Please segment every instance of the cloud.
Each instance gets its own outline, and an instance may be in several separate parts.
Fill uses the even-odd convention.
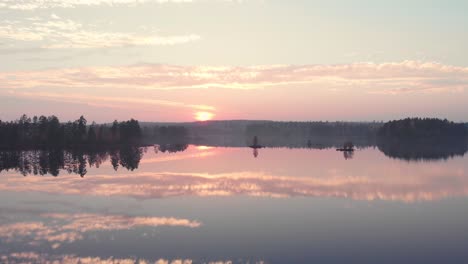
[[[0,0],[0,9],[27,10],[45,9],[54,8],[76,8],[82,6],[110,6],[108,7],[117,6],[135,6],[140,4],[151,3],[155,4],[184,3],[207,2],[225,2],[242,3],[248,0],[137,0],[139,1],[133,0],[19,0]]]
[[[406,93],[457,92],[465,90],[468,86],[468,67],[460,67],[431,62],[404,61],[396,63],[363,63],[336,65],[271,65],[242,67],[200,66],[184,66],[157,64],[143,64],[114,67],[93,67],[58,69],[35,71],[7,72],[0,73],[0,88],[18,89],[43,87],[54,88],[79,88],[84,87],[159,90],[217,88],[234,89],[265,89],[271,87],[289,87],[306,86],[312,89],[318,88],[333,90],[357,89],[369,93],[397,94]]]
[[[122,109],[131,109],[138,105],[175,107],[183,108],[187,108],[199,110],[215,110],[215,107],[207,105],[197,104],[188,104],[181,102],[154,99],[144,98],[121,97],[105,96],[95,96],[82,94],[68,93],[57,93],[35,92],[22,92],[10,91],[9,94],[16,97],[43,99],[54,101],[73,103],[83,103],[95,106]]]
[[[108,108],[126,110],[134,117],[148,120],[158,118],[169,121],[191,119],[193,112],[185,111],[189,109],[200,111],[217,111],[216,115],[221,118],[288,119],[311,119],[315,118],[336,119],[375,119],[377,115],[383,115],[387,118],[395,118],[395,115],[426,115],[426,100],[435,93],[454,103],[441,105],[442,101],[434,102],[433,107],[440,107],[436,114],[442,117],[463,119],[459,116],[454,117],[453,109],[466,95],[468,84],[468,67],[454,66],[431,62],[404,61],[395,63],[362,63],[335,65],[271,65],[249,66],[201,66],[139,63],[125,66],[100,66],[0,72],[0,97],[24,99],[40,102],[44,100],[94,106],[98,108]],[[410,96],[411,103],[406,103],[400,108],[395,110],[393,106],[407,99],[406,95],[425,95],[420,97]],[[15,110],[11,117],[19,116],[23,112]],[[262,107],[257,106],[259,96],[263,101]],[[279,105],[285,109],[280,111],[274,105]],[[383,106],[376,109],[376,104]],[[241,114],[230,114],[237,111]],[[323,111],[324,107],[330,110]],[[342,104],[347,100],[348,104]]]
[[[152,32],[136,33],[110,32],[95,30],[96,26],[90,25],[85,25],[69,19],[63,19],[53,13],[50,18],[46,19],[36,17],[23,20],[5,20],[0,23],[0,39],[33,44],[38,48],[47,49],[79,49],[102,48],[120,47],[137,46],[167,46],[181,44],[200,40],[200,36],[195,34],[175,35],[160,35]]]
[[[197,0],[141,0],[137,1],[133,0],[19,0],[0,0],[0,8],[12,9],[19,10],[33,10],[37,9],[60,8],[75,8],[81,6],[100,6],[105,5],[105,6],[128,5],[135,5],[145,3],[155,3],[159,4],[170,3],[191,3]]]

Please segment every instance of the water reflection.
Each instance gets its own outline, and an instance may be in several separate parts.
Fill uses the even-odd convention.
[[[158,236],[158,229],[164,227],[169,230],[178,229],[197,229],[203,224],[196,220],[191,220],[183,218],[169,217],[139,216],[103,213],[48,213],[35,210],[8,209],[1,206],[1,212],[9,213],[0,219],[0,263],[150,263],[147,259],[131,257],[127,258],[96,256],[78,256],[74,254],[65,254],[66,249],[81,243],[96,243],[92,241],[112,241],[115,234],[126,232],[139,235],[150,239]],[[191,259],[155,259],[151,263],[192,263]]]
[[[16,222],[4,224],[0,224],[0,240],[7,243],[26,243],[33,246],[37,246],[45,243],[55,250],[65,243],[72,243],[79,240],[83,240],[86,233],[93,231],[105,231],[128,230],[133,228],[145,226],[149,227],[168,226],[173,226],[195,228],[202,226],[200,222],[186,219],[182,219],[163,217],[137,217],[121,215],[78,214],[52,213],[38,215],[37,220],[24,222]]]
[[[412,162],[389,158],[377,148],[358,149],[352,159],[334,149],[294,148],[261,148],[259,158],[253,158],[251,148],[223,148],[204,146],[164,145],[144,148],[75,151],[57,150],[43,151],[1,152],[0,159],[2,171],[0,175],[0,263],[7,263],[218,263],[401,263],[408,259],[429,260],[415,262],[432,263],[442,262],[433,256],[444,251],[443,259],[450,263],[466,258],[467,232],[468,156],[456,156],[443,161]],[[407,250],[417,243],[430,249],[424,252]],[[87,172],[85,179],[67,173]],[[41,177],[36,175],[52,174],[60,177]],[[359,258],[373,254],[369,259]]]
[[[161,152],[163,153],[167,152],[169,153],[173,153],[182,152],[186,150],[188,146],[187,144],[161,144],[159,145],[155,145],[154,148],[155,153]]]
[[[86,175],[89,167],[94,167],[99,168],[102,163],[110,160],[113,168],[117,170],[121,167],[130,171],[137,169],[144,154],[147,150],[147,147],[124,146],[120,148],[106,149],[78,149],[74,150],[58,149],[19,151],[0,151],[0,172],[4,171],[13,170],[17,171],[23,175],[48,175],[58,176],[61,170],[65,171],[70,174],[77,174],[82,177]],[[429,144],[413,142],[412,144],[398,144],[390,142],[379,142],[378,149],[383,152],[386,156],[407,161],[425,161],[446,160],[451,158],[464,156],[468,150],[468,145],[455,143],[451,144]],[[187,151],[188,144],[162,144],[154,146],[154,153],[177,153]],[[355,151],[343,151],[343,159],[349,160],[354,158]],[[212,150],[212,147],[202,146],[197,148],[204,153],[200,155],[209,155],[210,153],[205,151]],[[255,159],[259,157],[260,148],[252,148],[252,154]],[[170,159],[179,159],[184,158],[184,155],[170,157]],[[312,151],[317,149],[306,146],[298,149],[309,149]]]
[[[55,255],[30,251],[28,252],[18,252],[2,255],[0,255],[0,258],[3,262],[12,264],[21,263],[62,263],[66,264],[89,263],[114,264],[147,264],[151,263],[158,264],[195,264],[199,263],[210,264],[232,264],[241,263],[264,264],[264,261],[247,261],[237,260],[233,261],[231,260],[221,261],[200,262],[190,259],[163,259],[151,260],[143,258],[133,257],[128,258],[104,257],[80,257],[71,254],[67,255]]]
[[[345,160],[352,159],[354,156],[354,151],[343,151],[343,155]]]
[[[146,199],[185,196],[233,196],[242,195],[268,197],[339,197],[357,200],[386,200],[410,202],[436,200],[454,196],[468,196],[468,180],[466,159],[461,157],[443,162],[409,163],[386,158],[375,149],[367,149],[357,150],[357,156],[351,161],[352,153],[341,153],[334,150],[292,149],[262,149],[262,159],[254,159],[248,156],[247,148],[232,148],[184,147],[184,152],[176,152],[181,147],[175,147],[171,151],[157,146],[154,153],[141,148],[114,150],[107,152],[79,154],[64,151],[51,154],[40,152],[19,152],[14,155],[6,153],[3,157],[9,157],[6,169],[13,168],[25,175],[29,173],[42,175],[48,172],[58,175],[60,170],[80,174],[84,171],[91,175],[84,181],[74,177],[62,177],[59,182],[53,178],[33,177],[19,178],[13,173],[3,175],[0,184],[0,190],[5,191],[30,192],[43,192],[57,194],[75,194],[99,196],[119,196]],[[42,156],[59,158],[59,162],[35,162]],[[119,166],[129,170],[117,174]]]
[[[65,171],[70,174],[77,174],[83,177],[87,174],[89,166],[98,168],[109,159],[114,170],[118,170],[120,166],[130,171],[137,169],[144,153],[147,151],[147,147],[124,146],[119,148],[103,149],[97,148],[77,149],[73,150],[63,149],[31,150],[5,151],[0,151],[0,172],[4,171],[13,170],[17,171],[23,175],[47,175],[58,176],[61,170]],[[184,151],[188,145],[178,144],[155,145],[154,150],[156,153],[161,152],[175,153]]]
[[[408,161],[445,160],[459,156],[464,156],[468,150],[468,144],[461,142],[448,140],[440,141],[430,141],[432,142],[412,140],[413,141],[379,141],[378,148],[388,157],[400,159]]]

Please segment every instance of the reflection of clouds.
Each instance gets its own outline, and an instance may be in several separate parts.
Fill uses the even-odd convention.
[[[214,151],[207,151],[205,152],[189,154],[182,154],[170,156],[166,156],[150,158],[142,159],[139,164],[155,163],[173,161],[184,160],[186,159],[201,158],[215,155],[217,153]]]
[[[468,179],[463,169],[443,167],[428,167],[418,171],[398,171],[402,168],[387,168],[387,173],[394,173],[392,177],[386,177],[382,174],[354,175],[350,172],[339,170],[330,170],[320,177],[271,176],[263,173],[247,172],[213,174],[173,173],[166,172],[158,173],[139,173],[128,175],[113,176],[109,175],[95,175],[84,180],[73,177],[50,178],[38,177],[20,177],[13,175],[5,175],[0,186],[0,190],[7,191],[29,192],[33,191],[50,193],[107,196],[127,196],[144,199],[190,195],[197,196],[222,196],[243,195],[273,197],[307,196],[314,197],[340,197],[361,200],[374,200],[378,199],[411,202],[421,200],[436,200],[452,196],[468,196]],[[59,179],[61,184],[56,184]]]
[[[4,255],[0,255],[0,260],[4,263],[16,264],[17,263],[54,263],[75,264],[79,263],[83,264],[87,263],[112,264],[133,264],[137,263],[142,264],[147,264],[151,263],[158,264],[193,264],[197,263],[212,264],[224,264],[243,263],[264,264],[264,261],[246,261],[248,260],[233,261],[229,260],[225,261],[218,261],[200,262],[190,259],[163,259],[151,260],[133,257],[132,258],[98,257],[81,257],[74,255],[52,255],[43,253],[29,252],[16,252]]]
[[[200,222],[183,219],[167,217],[137,217],[118,215],[79,214],[41,214],[41,220],[28,222],[20,222],[0,225],[0,238],[10,242],[27,239],[33,244],[43,241],[51,243],[53,248],[59,247],[61,243],[69,243],[83,239],[84,232],[97,231],[125,230],[145,226],[149,227],[168,226],[175,226],[193,228],[201,226]]]
[[[154,261],[150,261],[145,259],[139,258],[118,258],[110,257],[106,258],[102,257],[80,257],[73,255],[51,255],[43,253],[29,252],[17,252],[6,255],[0,255],[0,260],[4,263],[9,263],[13,264],[20,263],[39,263],[50,264],[54,263],[71,264],[78,264],[76,263],[87,264],[95,263],[104,264],[133,264],[137,263],[142,264],[147,264],[151,263],[160,264],[191,264],[194,262],[189,259],[175,259],[173,260],[161,259]]]
[[[160,259],[154,263],[157,264],[192,264],[193,261],[191,260],[180,260],[182,259],[175,260],[171,260],[173,261],[163,259]]]

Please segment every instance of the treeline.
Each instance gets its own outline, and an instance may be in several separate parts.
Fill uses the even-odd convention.
[[[367,123],[363,122],[280,122],[268,121],[260,123],[250,124],[246,127],[247,144],[251,144],[253,136],[257,136],[260,144],[266,146],[289,146],[293,147],[310,145],[314,147],[329,146],[341,146],[346,141],[353,141],[356,146],[368,146],[373,144],[377,131],[382,125],[382,123],[374,122]]]
[[[452,122],[445,119],[444,120],[435,118],[407,118],[400,120],[396,120],[385,123],[378,131],[378,136],[381,138],[398,140],[402,141],[421,140],[464,140],[468,135],[468,130],[465,124]]]
[[[151,130],[149,136],[153,138],[153,140],[157,142],[158,143],[184,143],[188,141],[189,137],[187,128],[183,126],[154,126]]]
[[[290,137],[291,136],[307,137],[322,136],[350,136],[354,135],[365,136],[373,136],[382,123],[373,122],[371,123],[351,122],[276,122],[273,121],[267,122],[247,125],[247,134],[270,135]]]
[[[139,144],[142,138],[142,132],[138,121],[133,119],[121,122],[115,121],[110,125],[98,125],[94,123],[87,125],[87,120],[82,116],[73,122],[61,123],[56,116],[35,116],[31,118],[24,114],[19,120],[8,122],[4,122],[0,120],[0,148],[19,148],[42,147],[68,147],[109,145],[132,144]]]

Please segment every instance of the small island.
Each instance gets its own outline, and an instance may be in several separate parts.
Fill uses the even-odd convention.
[[[356,150],[354,148],[354,144],[350,141],[348,141],[344,143],[342,148],[338,148],[335,150],[339,151],[343,151],[348,152]]]
[[[253,140],[253,144],[248,147],[255,149],[264,148],[264,146],[260,145],[258,142],[258,137],[256,136],[254,136]]]
[[[378,131],[377,144],[379,150],[389,157],[399,158],[407,160],[432,160],[444,158],[444,159],[455,156],[462,156],[466,153],[468,146],[468,129],[464,124],[451,122],[451,121],[433,118],[407,118],[400,120],[396,120],[385,123]]]

